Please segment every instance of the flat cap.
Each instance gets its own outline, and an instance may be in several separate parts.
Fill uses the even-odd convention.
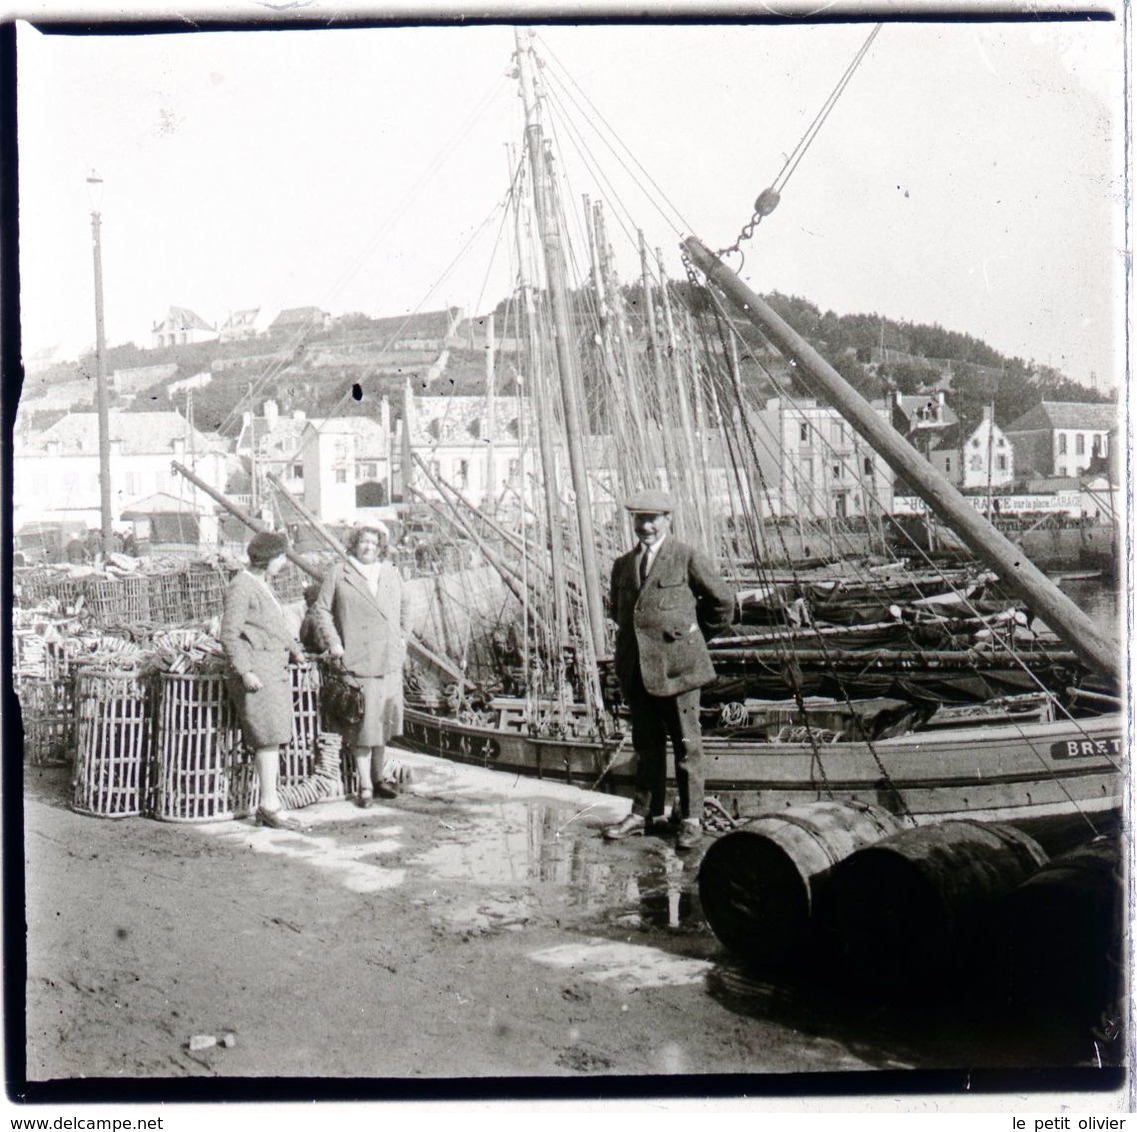
[[[653,489],[638,492],[627,499],[624,504],[624,508],[631,513],[660,514],[671,514],[673,507],[670,497],[663,491]]]

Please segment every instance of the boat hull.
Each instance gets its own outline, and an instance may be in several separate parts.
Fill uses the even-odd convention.
[[[1120,815],[1125,785],[1123,723],[1119,714],[1071,721],[987,725],[908,735],[883,740],[824,743],[733,740],[704,736],[705,788],[735,820],[824,799],[870,803],[920,824],[957,818],[1013,823],[1034,833],[1069,826],[1073,841],[1101,831]],[[516,730],[466,723],[408,707],[400,746],[464,763],[570,783],[584,788],[632,796],[635,755],[627,739],[543,738]]]

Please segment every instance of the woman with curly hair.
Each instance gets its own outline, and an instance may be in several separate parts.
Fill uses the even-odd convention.
[[[403,733],[403,686],[402,671],[406,656],[405,633],[405,594],[400,573],[388,558],[389,532],[385,524],[376,522],[356,528],[347,541],[348,562],[335,565],[326,575],[312,611],[328,655],[341,660],[346,670],[364,691],[364,718],[342,730],[344,745],[353,749],[359,784],[357,805],[370,808],[375,794],[387,799],[398,795],[394,785],[384,777],[385,748],[390,739]]]

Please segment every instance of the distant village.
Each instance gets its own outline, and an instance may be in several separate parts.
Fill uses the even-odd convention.
[[[133,352],[152,364],[108,367],[111,500],[116,537],[136,552],[194,553],[243,541],[243,528],[174,468],[175,462],[243,508],[279,526],[296,518],[282,513],[278,491],[286,492],[326,525],[348,525],[368,515],[404,521],[457,492],[474,507],[522,515],[536,506],[533,405],[502,377],[518,357],[518,342],[495,333],[494,315],[470,320],[457,308],[382,319],[335,320],[315,306],[284,310],[268,322],[257,309],[235,311],[215,327],[187,308],[173,307],[153,325],[150,344]],[[980,508],[996,514],[1058,515],[1075,522],[1112,522],[1120,495],[1118,415],[1114,403],[1043,400],[1002,428],[987,405],[964,424],[952,406],[950,379],[914,393],[891,389],[873,403],[881,414]],[[17,548],[35,560],[64,558],[67,544],[100,526],[99,431],[93,375],[83,372],[68,380],[50,357],[28,358],[14,437],[14,526]],[[887,466],[833,409],[813,401],[771,396],[754,413],[756,425],[769,440],[755,454],[770,493],[761,502],[762,516],[851,519],[876,514],[909,515],[923,508]],[[231,413],[203,412],[212,387],[237,381],[244,392]],[[614,459],[610,437],[588,436],[602,507],[606,465]],[[712,442],[706,451],[711,488],[728,498],[729,467]],[[314,412],[313,372],[340,393],[330,412]],[[187,360],[202,367],[187,374]]]

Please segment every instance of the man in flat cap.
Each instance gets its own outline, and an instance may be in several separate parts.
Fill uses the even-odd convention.
[[[675,758],[681,820],[676,848],[693,849],[700,841],[704,794],[701,729],[699,720],[700,688],[715,678],[706,642],[732,623],[735,598],[706,555],[669,535],[672,504],[665,492],[649,490],[636,494],[624,504],[632,519],[638,545],[615,561],[611,575],[610,610],[617,627],[614,669],[623,697],[631,712],[633,746],[637,757],[632,814],[603,832],[611,841],[642,833],[665,820],[667,740],[670,736]]]

